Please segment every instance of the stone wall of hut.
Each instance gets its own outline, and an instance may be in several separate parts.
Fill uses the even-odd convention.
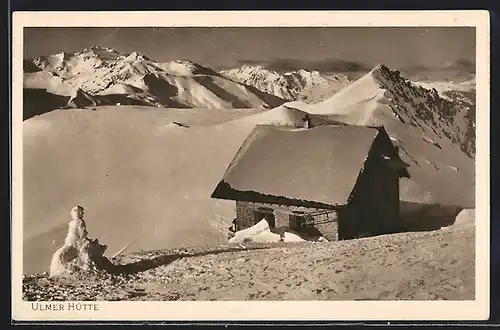
[[[267,214],[272,214],[274,219],[274,227],[270,223],[271,230],[278,232],[285,228],[289,228],[304,236],[312,239],[316,239],[322,236],[331,241],[335,241],[339,239],[338,231],[339,229],[339,222],[338,215],[336,210],[329,210],[294,206],[255,202],[236,201],[236,220],[237,230],[241,230],[252,226],[264,218],[262,215]]]

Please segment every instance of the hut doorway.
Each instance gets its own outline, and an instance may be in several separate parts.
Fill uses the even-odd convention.
[[[276,222],[274,213],[272,209],[259,209],[258,211],[254,211],[254,224],[256,224],[263,219],[265,219],[268,223],[270,229],[272,229],[276,227]]]

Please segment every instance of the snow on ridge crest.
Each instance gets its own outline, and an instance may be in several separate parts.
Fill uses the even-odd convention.
[[[459,145],[461,150],[471,157],[475,154],[475,140],[473,120],[469,120],[471,109],[465,108],[453,100],[442,98],[435,89],[427,89],[404,78],[398,70],[392,70],[383,64],[379,64],[368,73],[348,86],[332,97],[312,106],[314,107],[313,113],[332,114],[348,116],[350,120],[362,124],[370,124],[382,122],[386,124],[389,117],[424,131],[438,139],[448,139],[454,144]]]

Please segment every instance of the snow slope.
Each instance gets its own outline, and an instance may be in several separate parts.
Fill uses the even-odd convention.
[[[107,245],[110,255],[140,236],[130,250],[185,246],[218,242],[221,237],[210,225],[210,221],[230,223],[234,216],[234,202],[211,200],[210,196],[237,151],[255,125],[274,123],[299,125],[306,112],[280,107],[273,109],[239,109],[235,110],[134,108],[130,106],[100,107],[96,111],[75,109],[53,111],[27,120],[23,122],[24,168],[24,198],[25,272],[44,271],[48,265],[51,255],[64,238],[70,209],[75,203],[84,206],[89,231]],[[325,122],[319,117],[313,116],[312,123]]]
[[[45,112],[49,109],[64,108],[73,107],[73,108],[90,106],[98,104],[98,99],[81,90],[80,88],[69,85],[67,82],[58,76],[48,71],[24,73],[23,86],[23,120]]]
[[[248,133],[235,124],[231,129],[219,129],[219,122],[255,113],[260,110],[174,109],[121,107],[101,107],[94,111],[87,109],[58,110],[28,119],[23,123],[24,167],[24,236],[25,272],[46,271],[52,254],[64,238],[71,207],[75,204],[84,205],[88,230],[108,246],[110,255],[140,236],[130,250],[196,245],[206,242],[217,242],[221,236],[209,226],[209,220],[217,219],[213,211],[217,209],[230,219],[234,206],[229,203],[218,203],[209,197],[222,175],[227,165]],[[174,121],[188,126],[171,125]]]
[[[274,95],[283,99],[290,101],[299,99],[304,101],[313,103],[318,102],[324,98],[332,95],[347,85],[349,81],[346,76],[338,74],[328,76],[316,71],[308,71],[303,69],[282,74],[259,65],[244,65],[239,68],[221,71],[221,75],[238,82],[252,86],[263,92]]]
[[[466,131],[466,138],[464,142],[465,148],[475,154],[475,128],[476,106],[476,89],[475,79],[460,82],[446,81],[421,81],[414,83],[427,89],[433,89],[437,91],[441,97],[454,102],[460,106],[465,114],[465,120],[460,128],[461,131]]]

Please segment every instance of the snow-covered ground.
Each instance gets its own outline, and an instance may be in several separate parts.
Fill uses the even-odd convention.
[[[459,216],[455,225],[437,231],[405,233],[329,243],[287,243],[255,246],[245,242],[247,249],[239,247],[213,247],[148,251],[122,255],[112,261],[130,272],[123,275],[110,275],[99,278],[91,278],[77,283],[48,278],[44,275],[28,276],[23,279],[23,299],[33,301],[132,300],[139,301],[196,300],[404,300],[475,300],[475,235],[473,210],[468,210]]]

